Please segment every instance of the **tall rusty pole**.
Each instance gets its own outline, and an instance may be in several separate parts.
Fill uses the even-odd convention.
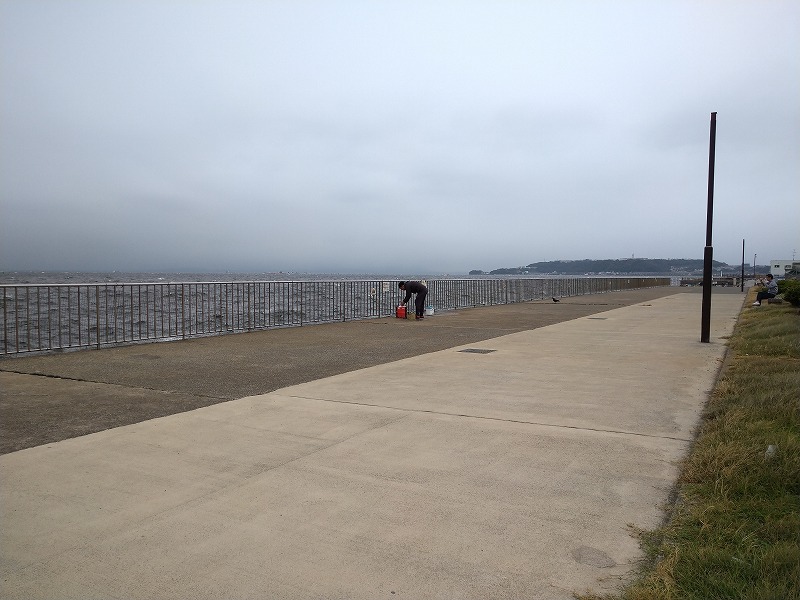
[[[706,242],[704,253],[703,285],[701,331],[701,342],[708,343],[710,338],[711,304],[712,274],[712,261],[713,257],[712,236],[714,177],[715,155],[716,121],[716,112],[711,112],[709,158],[708,189],[707,223],[706,232]]]

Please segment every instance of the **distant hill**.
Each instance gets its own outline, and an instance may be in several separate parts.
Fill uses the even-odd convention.
[[[669,275],[685,275],[702,274],[704,259],[662,259],[630,258],[632,259],[570,260],[564,260],[532,263],[525,266],[495,269],[488,273],[494,275],[520,275],[524,274],[535,275],[539,274],[578,275],[646,274]],[[718,261],[712,261],[713,271],[718,272],[736,273],[741,269],[740,265],[734,266]],[[480,271],[471,271],[470,274],[480,274]]]

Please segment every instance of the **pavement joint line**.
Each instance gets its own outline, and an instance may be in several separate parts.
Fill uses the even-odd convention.
[[[531,329],[506,328],[494,327],[490,326],[476,327],[472,327],[453,325],[445,325],[441,326],[437,324],[433,324],[437,327],[443,329],[453,329],[470,330],[474,331],[481,330],[504,331],[512,332],[513,333],[530,330]],[[533,329],[546,326],[542,325]]]
[[[224,478],[219,479],[221,486],[212,488],[201,494],[189,498],[182,502],[148,514],[138,519],[139,523],[150,521],[181,509],[185,506],[193,504],[218,494],[222,491],[245,487],[253,478],[287,466],[293,463],[343,444],[364,433],[364,431],[358,431],[347,437],[313,449],[305,454],[294,456],[282,462],[275,464],[235,481],[225,481]],[[377,425],[368,430],[374,431],[391,425],[408,417],[408,415],[404,415],[388,422]],[[60,553],[68,552],[76,548],[89,548],[93,542],[87,542],[75,546]],[[310,438],[318,441],[322,438],[318,438]]]
[[[658,435],[629,431],[576,426],[515,419],[510,419],[461,413],[454,413],[425,409],[411,409],[352,401],[328,399],[288,394],[282,394],[274,392],[285,397],[306,400],[344,404],[400,411],[410,413],[416,413],[468,418],[473,419],[538,426],[561,429],[571,429],[581,431],[616,434],[627,436],[634,436],[655,439],[663,439],[689,443],[694,441],[693,438],[687,438],[664,435]]]
[[[42,373],[34,373],[23,371],[4,369],[0,369],[0,372],[10,373],[35,377],[41,377],[67,381],[72,381],[82,383],[89,383],[101,385],[115,386],[128,389],[152,391],[169,394],[177,394],[186,393],[179,390],[173,390],[156,388],[141,386],[131,386],[116,382],[100,381]],[[224,402],[236,400],[241,398],[235,397],[236,398],[208,395],[196,393],[192,393],[188,395],[199,398],[206,398],[219,400]]]
[[[168,514],[184,506],[189,505],[218,494],[223,490],[229,490],[244,487],[255,477],[280,469],[297,462],[345,443],[365,433],[365,431],[357,431],[345,438],[334,440],[329,443],[311,450],[301,455],[293,456],[282,462],[271,465],[236,481],[225,481],[224,478],[220,479],[222,486],[210,489],[203,493],[189,498],[185,501],[148,515],[141,520],[141,522]],[[381,429],[407,418],[407,414],[387,422],[379,424],[368,429],[367,431],[373,431]],[[319,441],[323,438],[307,438]]]

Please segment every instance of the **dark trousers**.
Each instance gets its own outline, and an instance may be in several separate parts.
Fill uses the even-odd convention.
[[[416,312],[416,316],[420,317],[424,316],[425,304],[426,297],[427,295],[427,291],[416,294],[415,304]]]
[[[763,300],[775,297],[775,294],[767,293],[769,292],[762,291],[757,294],[757,301],[760,302]]]

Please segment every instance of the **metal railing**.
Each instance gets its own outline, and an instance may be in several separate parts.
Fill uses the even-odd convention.
[[[161,340],[170,340],[283,327],[392,316],[401,296],[396,280],[345,280],[338,281],[134,283],[25,285],[0,285],[2,322],[0,329],[0,355],[109,346]],[[617,277],[613,278],[479,279],[429,279],[428,303],[440,311],[478,306],[516,303],[558,296],[573,296],[639,288],[671,285],[669,278]]]

